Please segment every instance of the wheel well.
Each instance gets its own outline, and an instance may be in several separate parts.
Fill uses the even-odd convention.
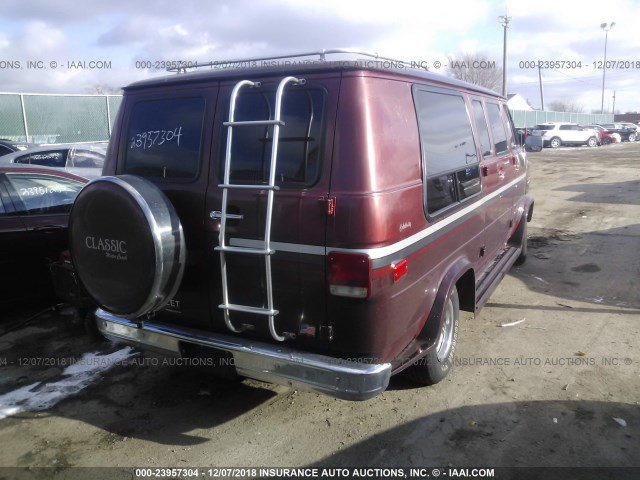
[[[473,270],[469,269],[457,280],[456,285],[458,292],[460,308],[462,311],[475,312],[475,275]]]

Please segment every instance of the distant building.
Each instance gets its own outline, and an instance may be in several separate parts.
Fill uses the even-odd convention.
[[[520,110],[531,111],[533,110],[526,100],[519,94],[507,94],[507,105],[510,110]]]
[[[615,114],[614,117],[614,122],[630,122],[636,124],[640,124],[640,113],[628,113],[624,114]]]

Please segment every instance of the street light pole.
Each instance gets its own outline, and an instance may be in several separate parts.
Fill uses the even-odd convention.
[[[504,14],[504,16],[499,16],[498,18],[500,22],[503,26],[504,31],[503,38],[503,69],[502,90],[502,94],[506,99],[507,95],[507,82],[506,78],[507,72],[507,30],[509,22],[512,18]]]
[[[604,113],[604,91],[605,87],[606,67],[607,49],[608,31],[612,29],[616,22],[612,22],[610,24],[604,23],[599,26],[605,31],[605,44],[604,53],[603,76],[602,86],[601,109],[601,114]]]

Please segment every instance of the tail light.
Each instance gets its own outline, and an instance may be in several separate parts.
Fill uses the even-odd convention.
[[[366,255],[334,252],[329,254],[328,259],[328,276],[329,290],[332,295],[355,298],[368,298],[371,293],[371,263],[370,258]]]

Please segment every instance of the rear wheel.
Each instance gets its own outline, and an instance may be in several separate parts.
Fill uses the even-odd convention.
[[[630,134],[629,137],[629,142],[635,142],[636,140],[636,134]]]
[[[517,266],[524,264],[527,256],[528,231],[527,221],[525,217],[522,221],[524,222],[521,243],[521,252],[519,256],[514,263]]]
[[[437,383],[445,378],[453,366],[458,333],[459,317],[459,299],[456,286],[454,285],[449,292],[446,300],[440,332],[434,348],[423,358],[419,360],[406,371],[406,375],[412,380],[418,383],[429,385]]]
[[[553,148],[557,148],[561,146],[561,139],[558,137],[553,137],[550,142],[550,146]]]
[[[605,145],[611,144],[612,142],[611,138],[607,137],[606,137],[602,140],[602,144]]]
[[[591,136],[587,141],[587,145],[590,147],[596,147],[598,143],[596,137]]]

